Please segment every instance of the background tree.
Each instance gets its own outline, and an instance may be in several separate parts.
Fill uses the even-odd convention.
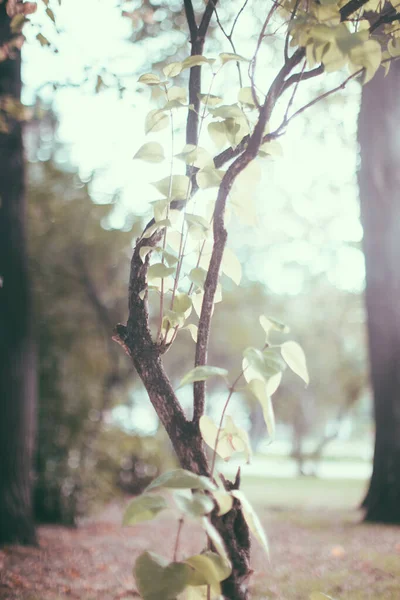
[[[21,121],[23,113],[20,101],[21,86],[20,61],[20,50],[23,40],[19,33],[19,28],[11,27],[11,18],[19,17],[12,3],[1,2],[0,7],[0,95],[1,101],[0,124],[0,544],[10,543],[35,544],[36,540],[31,504],[31,463],[34,439],[36,383],[34,343],[33,339],[31,294],[26,253],[24,164]],[[26,12],[33,6],[24,6]]]
[[[400,118],[398,98],[400,90],[400,64],[396,61],[391,67],[386,78],[382,69],[373,80],[363,88],[358,135],[360,144],[361,164],[359,175],[361,218],[364,231],[364,247],[366,266],[366,303],[368,318],[368,329],[371,379],[374,397],[374,409],[376,429],[375,448],[372,477],[368,494],[364,502],[366,509],[366,520],[391,523],[400,523],[400,312],[399,304],[400,272],[397,260],[400,252],[399,152],[398,133]]]

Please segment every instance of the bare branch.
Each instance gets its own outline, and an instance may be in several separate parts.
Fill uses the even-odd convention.
[[[191,43],[196,40],[198,29],[194,12],[193,5],[191,0],[184,0],[184,4],[185,12],[191,39]]]
[[[347,19],[347,18],[358,10],[369,1],[367,0],[349,0],[351,1],[340,9],[341,21],[343,21]]]
[[[198,139],[199,115],[200,100],[199,95],[201,91],[201,66],[195,66],[190,69],[189,84],[189,105],[193,105],[193,110],[188,110],[186,133],[186,144],[197,145]],[[205,38],[214,9],[217,0],[210,0],[207,5],[205,10],[199,27],[197,27],[191,0],[185,0],[184,4],[189,27],[191,48],[191,56],[203,54]],[[187,168],[187,174],[190,175],[190,165]]]

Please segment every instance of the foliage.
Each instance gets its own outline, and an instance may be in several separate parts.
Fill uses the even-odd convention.
[[[130,313],[126,329],[119,329],[121,342],[126,343],[155,408],[162,418],[182,465],[189,464],[189,470],[165,474],[163,481],[169,487],[185,487],[192,492],[183,505],[185,517],[196,512],[203,523],[211,545],[233,570],[223,578],[233,577],[234,598],[243,598],[237,578],[236,553],[226,528],[218,540],[218,520],[207,515],[219,509],[216,497],[214,511],[205,499],[212,497],[216,453],[228,460],[233,451],[243,451],[249,460],[250,444],[245,433],[226,412],[242,376],[261,405],[267,426],[273,434],[274,417],[270,398],[280,383],[287,365],[308,385],[309,377],[304,352],[297,342],[291,340],[276,344],[271,338],[271,331],[286,332],[286,327],[262,315],[259,320],[267,341],[262,349],[250,347],[243,352],[243,368],[228,388],[228,393],[218,426],[205,413],[205,380],[216,375],[227,377],[226,369],[207,365],[208,342],[214,303],[221,300],[220,273],[224,274],[238,285],[241,278],[240,262],[226,247],[225,215],[229,210],[240,220],[247,209],[246,178],[254,178],[252,163],[256,158],[269,160],[277,151],[277,140],[292,119],[313,105],[320,97],[294,110],[296,92],[303,81],[347,67],[351,73],[332,94],[357,75],[365,84],[373,77],[380,65],[388,63],[394,56],[394,32],[389,30],[383,44],[372,34],[390,18],[375,6],[377,17],[370,22],[364,15],[363,1],[345,4],[287,3],[281,6],[273,4],[265,19],[252,60],[235,53],[221,53],[217,58],[204,56],[202,44],[197,46],[199,31],[203,35],[216,4],[209,3],[198,27],[191,2],[184,3],[192,44],[192,55],[163,67],[163,77],[156,73],[145,73],[138,81],[151,88],[160,105],[148,113],[145,123],[145,134],[152,135],[170,127],[170,148],[166,149],[158,142],[147,142],[137,152],[134,158],[158,164],[169,158],[169,174],[153,184],[162,197],[153,203],[153,218],[138,241],[133,255],[130,279]],[[205,490],[202,459],[184,456],[179,437],[184,436],[187,421],[181,415],[178,401],[170,390],[170,414],[165,413],[166,398],[161,395],[170,386],[163,373],[158,371],[155,358],[167,351],[187,325],[196,344],[194,368],[182,378],[181,385],[194,382],[193,423],[198,425],[203,438],[213,451],[208,483]],[[137,583],[143,598],[154,598],[161,594],[173,598],[193,585],[190,559],[177,564],[146,552],[138,558],[135,569]],[[284,61],[267,94],[260,101],[260,91],[256,82],[258,53],[275,20],[281,20],[284,28]],[[240,515],[265,547],[266,540],[258,519],[239,488],[238,478],[232,487],[223,478],[217,490],[235,498],[229,509],[234,520]],[[230,62],[237,63],[240,83],[237,103],[229,104],[214,93],[214,82]],[[164,505],[160,497],[150,496],[131,505],[129,515],[134,520],[155,517]],[[183,108],[188,108],[185,145],[178,144],[174,120]],[[280,97],[285,97],[286,108],[279,125],[270,132],[272,115]],[[175,79],[191,69],[188,89],[175,85]],[[214,588],[202,572],[203,578],[197,585],[208,585],[208,594],[221,594],[222,588]],[[250,63],[248,86],[242,84],[241,63]],[[151,332],[148,311],[149,296],[157,327]],[[176,158],[186,163],[185,175],[175,171]],[[209,150],[210,141],[205,140],[205,124],[209,137],[220,154]],[[199,69],[204,71],[208,86],[203,92]],[[198,317],[198,325],[188,322],[193,308]],[[231,39],[240,11],[232,27]],[[291,88],[289,99],[283,95]],[[215,194],[203,195],[214,188]],[[233,159],[226,171],[222,168]]]

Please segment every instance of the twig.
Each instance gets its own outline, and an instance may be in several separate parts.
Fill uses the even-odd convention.
[[[174,547],[173,557],[173,561],[176,563],[179,546],[180,537],[184,522],[184,517],[180,517],[178,524],[177,534]]]
[[[236,378],[232,386],[230,387],[228,396],[223,408],[218,428],[217,433],[215,444],[213,450],[212,460],[210,472],[210,476],[212,479],[214,472],[217,451],[217,447],[219,442],[219,439],[222,428],[223,420],[230,401],[233,394],[235,390],[237,384],[243,375],[245,370],[246,369],[242,369],[238,376]]]

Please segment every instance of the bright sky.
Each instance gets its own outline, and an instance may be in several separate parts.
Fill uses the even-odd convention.
[[[78,166],[83,177],[98,169],[93,192],[95,199],[102,202],[108,201],[117,188],[122,192],[119,208],[114,213],[114,227],[122,226],[127,212],[144,213],[150,201],[158,197],[150,183],[168,174],[165,168],[131,160],[137,149],[152,138],[169,146],[169,134],[152,134],[145,139],[143,124],[145,115],[149,109],[149,90],[137,83],[137,74],[149,70],[147,60],[149,56],[161,57],[166,35],[171,39],[171,32],[166,31],[160,38],[152,38],[144,44],[133,44],[129,39],[132,30],[130,19],[123,18],[115,0],[64,0],[61,6],[54,6],[57,26],[61,31],[58,35],[51,21],[43,16],[44,4],[33,21],[44,22],[42,32],[57,45],[58,55],[43,49],[33,40],[24,47],[25,102],[31,103],[34,91],[50,80],[79,85],[88,75],[88,80],[80,88],[68,86],[56,93],[56,107],[60,117],[59,139],[69,146],[71,161]],[[342,242],[359,243],[363,234],[358,219],[356,176],[357,154],[355,137],[359,90],[358,85],[354,83],[333,102],[312,108],[306,118],[301,117],[294,121],[281,141],[283,157],[273,161],[264,161],[262,182],[257,192],[257,229],[235,226],[230,242],[240,251],[240,245],[250,244],[255,248],[251,260],[246,263],[246,273],[250,279],[261,279],[276,293],[299,293],[308,269],[311,273],[326,272],[330,281],[341,288],[362,290],[364,275],[363,256],[359,249]],[[102,74],[106,83],[113,84],[109,76],[104,75],[104,70],[127,76],[124,80],[127,90],[122,97],[114,87],[93,96],[97,74]],[[251,56],[254,47],[244,37],[253,21],[251,14],[243,14],[238,31],[240,50],[244,56]],[[221,84],[225,90],[232,81],[236,82],[236,67],[233,63],[226,68]],[[275,71],[270,50],[266,48],[265,80],[270,79]],[[186,39],[184,33],[175,32],[171,50]],[[49,99],[55,97],[51,86],[42,87],[41,96]],[[235,102],[236,90],[228,93],[228,102]],[[36,29],[25,32],[29,40],[36,36]],[[329,88],[335,85],[335,76],[330,76]],[[298,98],[305,101],[308,97],[305,90]],[[180,150],[184,142],[182,137],[175,147]],[[212,149],[208,140],[201,143]],[[296,260],[300,268],[293,267]],[[162,13],[155,17],[162,20]]]

